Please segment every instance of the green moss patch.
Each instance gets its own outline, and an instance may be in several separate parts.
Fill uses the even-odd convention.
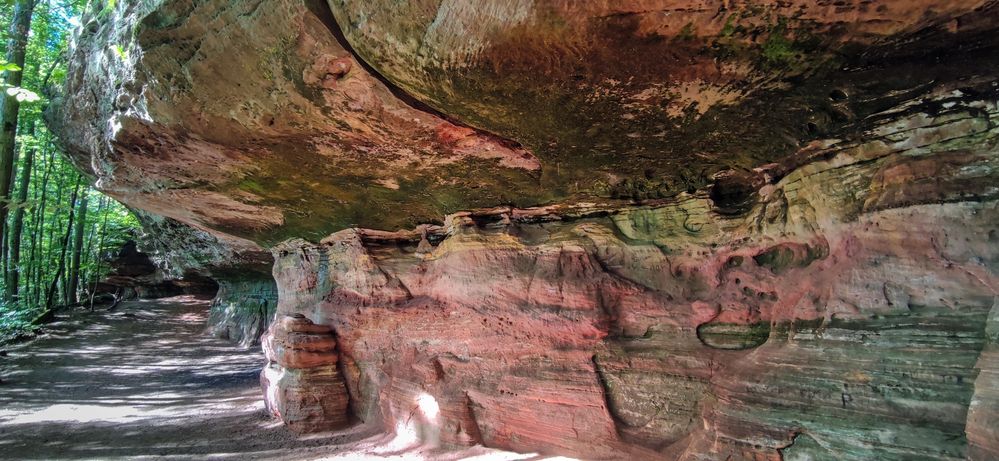
[[[766,342],[770,334],[770,325],[767,321],[750,324],[720,323],[708,323],[700,325],[697,329],[697,335],[702,343],[712,348],[730,350],[743,350],[757,347]]]

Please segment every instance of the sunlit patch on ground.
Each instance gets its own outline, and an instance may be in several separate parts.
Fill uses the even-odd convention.
[[[262,405],[258,377],[264,357],[256,348],[249,350],[203,335],[208,301],[189,296],[165,300],[122,303],[114,313],[92,313],[83,318],[58,322],[51,333],[35,341],[11,350],[9,356],[0,360],[0,458],[26,460],[107,459],[178,459],[382,460],[569,461],[532,454],[517,454],[477,447],[447,450],[426,446],[426,435],[405,424],[392,435],[372,427],[356,426],[343,432],[296,437],[267,415]],[[422,417],[429,421],[438,417],[439,405],[427,394],[416,402]]]

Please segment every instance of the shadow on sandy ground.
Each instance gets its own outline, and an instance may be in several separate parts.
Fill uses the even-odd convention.
[[[467,459],[487,461],[542,459],[535,454],[506,453],[477,447],[448,451],[400,443],[399,438],[362,425],[343,432],[296,438],[266,414],[260,397],[258,375],[264,359],[258,349],[247,350],[204,334],[209,299],[185,296],[167,299],[134,301],[122,304],[116,312],[76,313],[73,318],[63,317],[36,340],[9,349],[9,356],[0,359],[0,459],[34,460],[105,459],[272,459],[295,460],[427,459],[440,460]]]

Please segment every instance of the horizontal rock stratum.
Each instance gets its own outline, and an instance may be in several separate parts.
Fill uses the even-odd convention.
[[[344,424],[347,401],[354,420],[432,444],[477,444],[519,451],[605,459],[898,459],[999,459],[999,354],[999,4],[993,1],[775,2],[436,0],[227,1],[125,1],[85,21],[73,51],[67,85],[48,117],[73,158],[107,193],[140,210],[177,268],[213,274],[227,288],[218,327],[250,344],[264,327],[273,288],[258,270],[273,253],[278,319],[265,339],[273,363],[263,378],[273,409],[299,432],[333,429]],[[281,326],[291,321],[318,329],[310,336]],[[253,298],[252,312],[239,312],[239,300]]]

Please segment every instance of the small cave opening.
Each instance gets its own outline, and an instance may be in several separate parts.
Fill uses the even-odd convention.
[[[713,203],[717,213],[724,215],[740,215],[749,211],[756,202],[757,192],[764,182],[761,176],[751,171],[745,170],[729,170],[717,175],[709,190],[709,196]]]

